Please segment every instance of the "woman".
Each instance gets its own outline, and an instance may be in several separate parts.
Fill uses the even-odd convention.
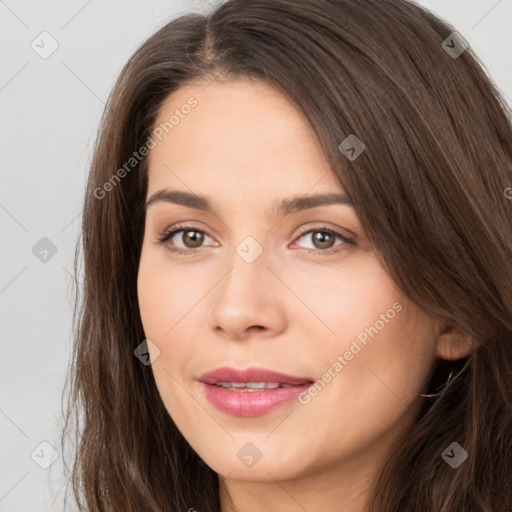
[[[512,399],[512,204],[506,192],[512,184],[512,133],[509,109],[465,42],[449,26],[415,4],[394,0],[231,0],[207,16],[187,15],[170,22],[145,42],[125,66],[108,101],[88,181],[83,220],[84,290],[78,317],[65,440],[73,418],[82,423],[72,477],[75,496],[90,511],[208,511],[297,510],[483,512],[512,510]]]

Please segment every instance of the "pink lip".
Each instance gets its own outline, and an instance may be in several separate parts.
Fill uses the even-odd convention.
[[[204,374],[199,378],[207,397],[213,405],[223,412],[233,415],[246,417],[263,415],[285,403],[294,399],[311,385],[314,380],[307,378],[293,377],[285,374],[262,368],[249,368],[242,370],[226,367],[222,367]],[[259,390],[255,391],[234,391],[214,385],[217,382],[262,382],[286,384],[292,387]]]

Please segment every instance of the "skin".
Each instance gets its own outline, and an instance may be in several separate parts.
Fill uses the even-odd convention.
[[[470,348],[457,328],[439,325],[405,296],[384,270],[351,204],[323,205],[282,216],[274,213],[271,208],[285,198],[343,191],[303,114],[277,91],[264,83],[238,79],[229,81],[186,85],[171,94],[161,109],[155,126],[165,121],[193,95],[199,104],[150,151],[147,199],[162,188],[207,195],[215,210],[215,214],[161,200],[148,207],[138,278],[138,299],[145,334],[161,352],[152,349],[154,378],[166,408],[189,444],[219,476],[222,510],[228,512],[227,491],[238,511],[327,510],[362,511],[371,482],[392,450],[413,425],[436,358],[454,359],[466,356]],[[296,400],[258,417],[236,417],[217,410],[207,399],[198,380],[203,373],[221,366],[260,366],[295,376],[319,379],[350,347],[353,340],[397,303],[402,308],[305,406]],[[254,238],[264,251],[249,264],[235,250],[248,235]],[[249,441],[262,453],[261,459],[248,469],[236,454]],[[322,245],[313,236],[325,226],[353,239],[354,244],[328,235]],[[179,223],[191,226],[163,244],[155,242]],[[195,228],[206,232],[202,244],[193,238]],[[173,254],[168,248],[179,247],[188,254]],[[306,228],[318,231],[301,235]]]

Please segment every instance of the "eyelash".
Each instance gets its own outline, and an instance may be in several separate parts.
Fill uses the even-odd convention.
[[[355,242],[340,233],[339,232],[325,226],[317,228],[305,228],[299,232],[297,239],[299,239],[306,234],[318,232],[327,233],[341,239],[342,243],[337,246],[325,250],[319,249],[302,249],[310,253],[320,253],[324,255],[331,255],[346,250],[345,245],[355,246]],[[163,245],[175,235],[180,232],[193,231],[209,236],[205,231],[192,226],[182,225],[178,225],[171,230],[163,233],[158,237],[156,243],[160,245]],[[196,249],[185,249],[168,246],[167,249],[175,254],[190,256],[199,252],[203,247]]]

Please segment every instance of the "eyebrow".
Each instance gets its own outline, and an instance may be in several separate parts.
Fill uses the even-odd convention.
[[[352,206],[352,203],[346,194],[325,193],[327,194],[308,195],[289,199],[285,199],[278,205],[273,208],[272,212],[276,215],[286,215],[306,209],[327,205],[340,204],[348,205]],[[215,213],[212,203],[204,196],[199,195],[183,191],[174,191],[163,189],[154,193],[147,201],[145,207],[145,212],[152,205],[161,202],[166,202],[180,205],[212,213]]]

